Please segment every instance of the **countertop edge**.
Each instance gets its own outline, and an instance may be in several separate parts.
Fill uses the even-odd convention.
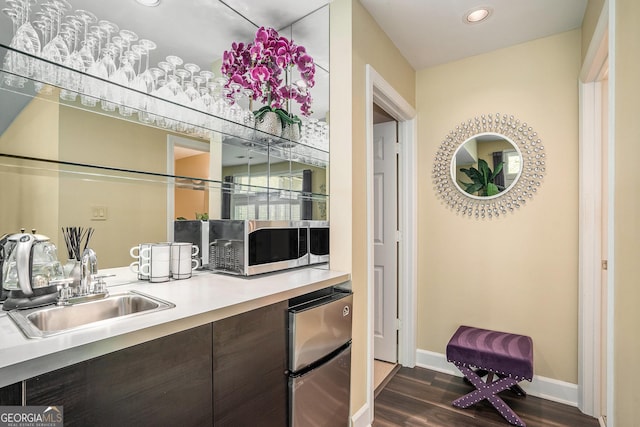
[[[330,272],[327,277],[301,286],[284,290],[256,298],[248,298],[244,301],[173,320],[119,334],[80,345],[75,345],[68,348],[7,365],[0,368],[0,388],[9,385],[58,369],[159,338],[269,305],[321,289],[347,282],[351,279],[349,273]]]

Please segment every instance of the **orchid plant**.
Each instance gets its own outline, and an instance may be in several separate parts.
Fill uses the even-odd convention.
[[[260,27],[257,31],[253,42],[246,44],[233,42],[231,50],[224,51],[221,69],[222,74],[229,78],[229,83],[239,83],[242,87],[254,90],[251,98],[266,105],[254,113],[257,118],[269,111],[277,112],[283,123],[300,123],[299,119],[286,111],[290,99],[300,104],[301,114],[308,117],[311,113],[311,105],[312,99],[309,91],[315,84],[315,65],[312,57],[307,53],[305,48],[282,36],[273,28]],[[289,81],[291,73],[295,66],[302,78],[294,84]]]

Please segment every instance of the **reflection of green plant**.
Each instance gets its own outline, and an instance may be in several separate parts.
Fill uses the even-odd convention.
[[[196,212],[195,214],[196,220],[198,220],[205,221],[209,219],[208,213],[205,212],[205,213],[200,214]]]
[[[176,220],[181,221],[188,220],[184,217],[180,216],[181,217],[177,217]]]
[[[497,194],[505,188],[494,183],[494,181],[497,175],[503,170],[504,162],[500,162],[493,173],[484,159],[478,159],[478,169],[472,167],[468,169],[462,168],[459,170],[466,174],[472,181],[471,183],[459,182],[466,192],[470,194],[478,193],[479,196],[492,196]]]

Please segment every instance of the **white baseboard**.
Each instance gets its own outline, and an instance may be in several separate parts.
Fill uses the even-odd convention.
[[[371,427],[372,420],[368,418],[370,418],[370,413],[369,406],[366,402],[351,418],[351,427]]]
[[[529,394],[538,397],[572,406],[577,407],[578,391],[578,385],[550,378],[534,375],[533,382],[524,381],[518,384]],[[462,378],[462,374],[456,369],[454,365],[448,362],[444,354],[418,349],[416,352],[416,366],[425,368],[444,373],[457,376]]]

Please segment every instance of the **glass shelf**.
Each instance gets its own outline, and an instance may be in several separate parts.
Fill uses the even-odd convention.
[[[31,98],[35,97],[63,105],[129,121],[208,141],[215,135],[219,135],[223,144],[246,148],[278,159],[300,163],[322,168],[327,168],[330,156],[327,151],[314,146],[278,137],[178,103],[117,84],[111,81],[81,72],[14,49],[0,43],[0,56],[3,66],[0,86],[3,90]],[[108,87],[112,96],[109,101],[95,97],[95,87]],[[7,68],[7,55],[12,59],[9,63],[25,65]]]
[[[326,194],[302,191],[284,187],[251,184],[233,183],[196,177],[149,172],[112,167],[86,164],[42,158],[15,155],[0,152],[0,175],[7,174],[23,174],[27,173],[32,176],[38,176],[65,179],[75,178],[86,181],[140,184],[145,185],[175,186],[182,189],[205,191],[219,191],[224,190],[234,194],[256,194],[279,193],[290,199],[301,199],[317,201],[326,201],[328,197]]]

